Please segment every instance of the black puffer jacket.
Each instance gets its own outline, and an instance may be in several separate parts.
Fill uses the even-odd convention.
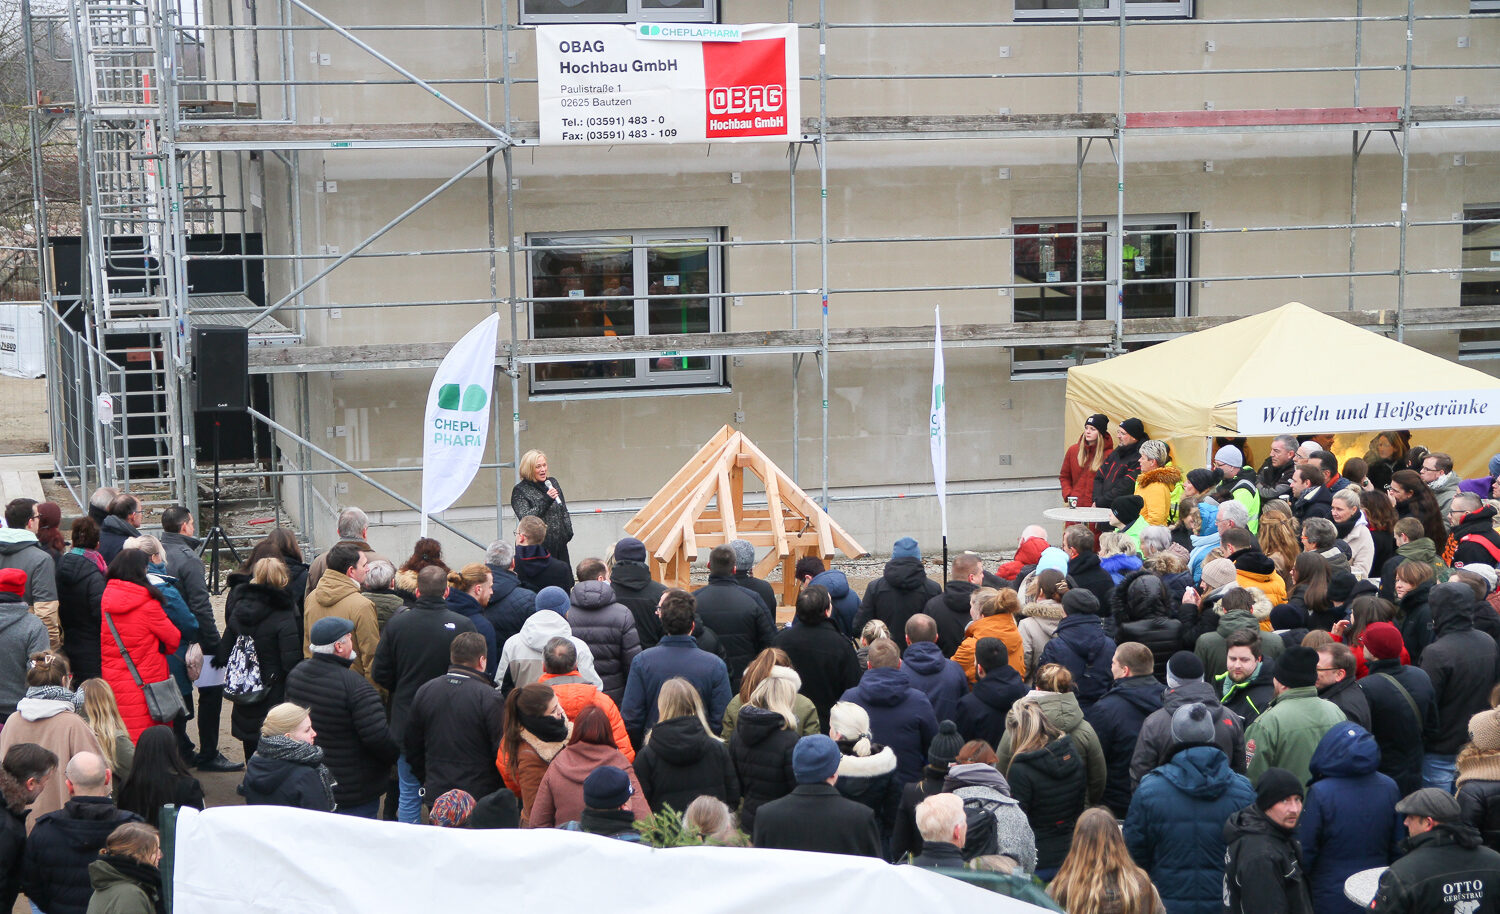
[[[660,721],[651,729],[646,742],[637,753],[633,766],[648,803],[654,812],[668,805],[679,811],[685,811],[694,798],[705,795],[720,799],[733,809],[738,806],[741,796],[739,781],[725,744],[705,731],[698,717],[688,715]]]
[[[651,578],[650,569],[642,562],[617,560],[610,573],[610,583],[615,595],[615,600],[629,608],[635,620],[637,632],[643,650],[655,646],[662,636],[661,624],[656,612],[661,597],[667,588]]]
[[[386,789],[390,767],[399,755],[399,749],[392,737],[378,693],[365,678],[351,669],[348,661],[330,655],[317,654],[293,669],[286,684],[286,699],[310,709],[316,744],[325,751],[324,762],[337,782],[333,793],[340,808],[357,806],[377,797]]]
[[[1081,588],[1090,592],[1098,599],[1101,616],[1108,616],[1110,611],[1110,597],[1115,585],[1110,573],[1102,568],[1098,554],[1091,552],[1082,552],[1069,560],[1066,574],[1074,589]]]
[[[408,717],[403,746],[408,764],[423,787],[424,796],[429,803],[451,789],[461,788],[475,797],[486,796],[504,786],[495,763],[504,728],[504,700],[491,678],[477,670],[452,665],[448,673],[423,685],[416,694]]]
[[[1500,751],[1479,749],[1470,744],[1459,754],[1457,762],[1460,782],[1456,791],[1461,810],[1461,823],[1478,831],[1489,848],[1500,850],[1500,779],[1465,777],[1466,769],[1483,768],[1486,773],[1500,771]]]
[[[1313,914],[1308,882],[1295,833],[1272,823],[1258,807],[1252,805],[1233,814],[1225,824],[1223,832],[1226,844],[1223,900],[1225,914],[1263,914],[1268,911],[1286,914]]]
[[[740,781],[743,799],[740,815],[741,828],[753,833],[754,815],[761,805],[787,795],[797,784],[792,765],[792,754],[799,737],[795,727],[788,727],[785,719],[778,713],[750,705],[742,706],[729,746],[731,758]]]
[[[75,682],[101,676],[99,636],[101,632],[100,604],[105,584],[105,577],[93,560],[83,555],[65,552],[57,561],[56,578],[59,601],[59,622]]]
[[[509,637],[519,633],[525,621],[535,610],[535,593],[523,586],[513,571],[491,565],[492,591],[490,599],[483,611],[484,616],[494,628],[497,650],[502,650]]]
[[[0,902],[1,910],[13,909],[21,887],[23,868],[23,856],[26,840],[26,823],[28,801],[24,787],[2,768],[0,768],[0,844]]]
[[[238,789],[248,805],[277,805],[332,813],[316,766],[295,762],[286,759],[272,758],[257,753],[248,760],[244,779]]]
[[[856,636],[872,618],[884,622],[892,633],[904,632],[906,623],[912,615],[923,612],[927,603],[942,592],[940,585],[928,577],[921,559],[912,557],[892,558],[886,563],[881,577],[867,586],[853,625]]]
[[[732,575],[710,576],[708,585],[694,592],[699,615],[703,621],[718,637],[725,650],[725,658],[732,690],[738,690],[745,667],[764,649],[769,646],[777,633],[771,616],[758,596],[736,583]]]
[[[1138,642],[1150,649],[1153,656],[1155,677],[1163,686],[1166,681],[1166,665],[1172,655],[1183,647],[1184,624],[1173,616],[1168,595],[1161,579],[1152,572],[1143,569],[1128,574],[1111,594],[1111,614],[1117,630],[1115,643]]]
[[[268,711],[285,700],[286,677],[303,659],[301,640],[296,611],[286,590],[249,582],[244,576],[236,574],[230,577],[231,591],[226,602],[225,635],[220,639],[215,664],[221,668],[225,666],[235,642],[242,635],[249,635],[253,640],[263,682],[269,690],[268,698],[254,704],[233,704],[231,716],[231,732],[236,739],[253,743],[258,739],[260,728]]]
[[[940,594],[929,599],[921,611],[935,620],[937,626],[939,647],[945,657],[951,658],[963,641],[967,627],[972,620],[971,611],[971,596],[978,588],[967,580],[948,580]],[[898,644],[904,642],[904,621],[901,629],[891,628],[892,636]]]
[[[1414,588],[1398,601],[1399,612],[1396,621],[1412,664],[1421,665],[1424,652],[1435,638],[1433,614],[1429,602],[1435,583],[1429,580]]]
[[[1432,682],[1439,710],[1439,733],[1426,748],[1428,752],[1453,755],[1468,741],[1468,724],[1473,715],[1489,708],[1489,694],[1494,685],[1496,646],[1491,636],[1473,629],[1474,593],[1466,584],[1445,583],[1432,588],[1430,599],[1435,639],[1424,651],[1420,665]]]
[[[1006,774],[1012,794],[1026,813],[1036,839],[1038,869],[1049,869],[1059,867],[1068,853],[1075,824],[1087,805],[1087,778],[1084,763],[1071,738],[1065,734],[1045,747],[1015,755]]]
[[[1110,507],[1116,498],[1134,493],[1135,478],[1140,474],[1139,442],[1114,447],[1107,453],[1094,477],[1093,504],[1098,507]]]
[[[867,739],[855,740],[837,740],[841,755],[835,786],[841,795],[869,807],[874,813],[883,840],[893,833],[902,793],[902,785],[896,778],[897,759],[890,748],[871,742]]]
[[[589,647],[593,655],[595,669],[603,681],[603,692],[619,705],[622,699],[631,661],[642,649],[632,612],[616,600],[614,590],[608,582],[595,580],[575,583],[570,595],[571,606],[566,614],[573,636],[583,640]]]
[[[70,799],[61,810],[44,815],[38,819],[28,840],[24,857],[22,887],[29,899],[39,908],[51,914],[85,914],[92,894],[88,871],[88,864],[96,860],[110,833],[122,823],[143,821],[137,814],[118,809],[108,797],[85,796]]]

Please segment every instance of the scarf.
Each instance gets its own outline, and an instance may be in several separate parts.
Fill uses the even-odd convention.
[[[54,700],[68,702],[72,704],[76,712],[82,714],[84,703],[84,694],[80,691],[74,692],[60,686],[50,685],[28,687],[24,697],[45,700]]]
[[[334,808],[333,789],[336,785],[328,768],[323,764],[324,750],[312,744],[304,743],[286,736],[261,736],[254,754],[268,758],[288,761],[293,763],[316,767],[326,796],[330,804],[330,808]]]
[[[557,743],[565,741],[568,737],[567,720],[544,715],[539,717],[518,712],[518,719],[522,726],[540,741],[547,743]]]
[[[1364,522],[1364,518],[1362,513],[1355,513],[1348,522],[1340,523],[1335,520],[1335,525],[1338,538],[1346,540],[1348,537],[1357,526]]]
[[[69,554],[74,554],[83,556],[90,559],[99,569],[101,573],[107,573],[107,566],[101,554],[95,550],[75,547],[69,550]]]
[[[158,868],[126,856],[113,854],[101,850],[99,859],[139,886],[151,900],[157,914],[167,914],[164,902],[161,875]]]
[[[1455,786],[1461,786],[1467,781],[1500,781],[1500,751],[1480,749],[1469,743],[1460,753],[1456,761],[1458,772]]]

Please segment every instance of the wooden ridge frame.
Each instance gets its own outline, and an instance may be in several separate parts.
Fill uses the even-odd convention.
[[[741,538],[768,552],[755,566],[754,573],[762,578],[779,562],[783,568],[779,594],[781,606],[794,604],[797,589],[794,572],[796,561],[805,556],[816,556],[827,566],[836,549],[853,559],[868,553],[742,433],[725,425],[687,462],[625,526],[625,531],[645,544],[654,578],[670,587],[688,588],[691,565],[701,551]],[[766,495],[766,507],[744,507],[744,475],[747,468],[762,480]]]

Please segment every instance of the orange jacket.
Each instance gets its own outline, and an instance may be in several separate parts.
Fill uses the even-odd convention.
[[[1288,596],[1284,582],[1278,573],[1274,571],[1264,574],[1237,569],[1237,583],[1242,587],[1259,589],[1270,602],[1273,607],[1287,603]],[[1263,621],[1262,629],[1267,631],[1271,630],[1268,619]]]
[[[971,684],[977,681],[975,661],[975,649],[978,639],[986,637],[995,637],[1005,643],[1008,653],[1008,662],[1024,679],[1025,673],[1025,662],[1022,638],[1012,614],[1003,612],[981,618],[971,623],[967,630],[965,638],[951,658],[962,666]]]
[[[566,740],[554,743],[545,743],[523,728],[517,754],[516,771],[512,774],[503,743],[497,752],[496,765],[506,786],[515,794],[521,805],[520,820],[521,827],[528,827],[529,815],[541,782],[552,760],[566,745]],[[571,736],[571,721],[567,729]]]
[[[566,674],[543,673],[537,683],[552,686],[554,694],[569,720],[575,722],[579,713],[590,704],[600,708],[610,720],[611,730],[617,747],[627,760],[633,762],[635,754],[622,718],[614,701],[596,688],[593,684],[586,681],[576,672]]]

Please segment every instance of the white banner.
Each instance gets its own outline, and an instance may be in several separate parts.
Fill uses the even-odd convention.
[[[643,24],[541,26],[536,29],[540,137],[542,145],[641,144],[789,141],[801,137],[797,27],[793,24],[737,25]]]
[[[455,344],[438,368],[428,394],[424,419],[421,537],[427,535],[428,517],[450,507],[467,488],[483,459],[489,421],[499,314],[490,314]]]
[[[942,537],[947,539],[946,507],[945,497],[947,458],[946,435],[945,368],[941,337],[940,310],[935,306],[935,343],[931,406],[929,419],[930,431],[930,446],[936,490],[940,512]]]
[[[1500,425],[1500,389],[1354,394],[1302,397],[1246,398],[1238,402],[1237,432],[1242,435],[1357,432],[1392,428],[1415,429]]]

